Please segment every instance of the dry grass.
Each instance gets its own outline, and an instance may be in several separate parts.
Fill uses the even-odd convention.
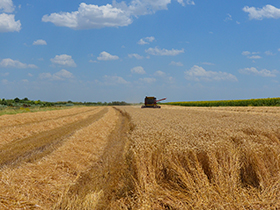
[[[66,138],[65,142],[51,153],[32,163],[23,163],[17,168],[7,167],[0,170],[0,208],[7,209],[30,209],[34,208],[53,209],[226,209],[280,209],[280,108],[255,107],[199,108],[164,106],[160,109],[141,109],[137,107],[121,107],[122,114],[111,108],[101,119],[76,131],[73,135]],[[98,110],[81,113],[83,120],[86,115],[102,110]],[[60,121],[62,127],[69,123]],[[76,116],[74,110],[70,119]],[[68,119],[66,114],[60,116]]]
[[[0,145],[13,141],[18,140],[29,137],[42,132],[57,128],[61,126],[76,122],[80,120],[85,119],[91,115],[101,110],[101,108],[75,108],[71,109],[56,111],[40,112],[32,113],[28,113],[13,115],[8,115],[0,116]]]
[[[38,161],[31,163],[25,163],[17,168],[3,168],[0,172],[0,176],[1,180],[0,185],[0,208],[5,209],[22,209],[37,208],[50,209],[59,201],[70,186],[79,178],[81,173],[90,169],[92,165],[97,161],[107,143],[107,137],[116,125],[117,115],[116,111],[109,107],[109,111],[102,118],[88,126],[84,127],[77,131],[71,136],[58,148],[50,154]]]
[[[130,150],[127,154],[130,161],[130,172],[134,185],[133,195],[125,197],[115,202],[116,209],[128,208],[135,209],[276,209],[280,208],[280,127],[279,108],[228,108],[202,108],[164,107],[160,110],[156,109],[122,108],[132,116],[132,121],[136,126],[134,130],[129,137],[131,144]]]

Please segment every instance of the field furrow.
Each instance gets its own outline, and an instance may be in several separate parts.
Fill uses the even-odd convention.
[[[34,121],[33,123],[21,124],[17,126],[13,126],[7,127],[2,129],[0,133],[0,145],[2,145],[13,141],[18,140],[32,136],[40,133],[46,131],[50,130],[72,123],[82,120],[83,120],[96,113],[100,111],[103,108],[93,108],[90,110],[88,110],[74,114],[74,116],[70,111],[69,116],[65,116],[65,113],[63,117],[59,118],[53,116],[53,119],[48,119],[48,113],[46,113],[47,115],[47,120],[40,119],[39,121]],[[11,116],[12,119],[15,116]]]
[[[71,112],[66,113],[62,113],[62,114],[58,112],[54,113],[45,113],[45,117],[43,114],[42,116],[42,112],[36,113],[33,115],[26,117],[28,116],[22,116],[16,115],[16,119],[15,116],[9,117],[11,118],[6,119],[5,118],[7,116],[2,117],[5,119],[0,118],[2,121],[2,125],[0,125],[0,131],[4,129],[13,127],[14,128],[19,128],[22,126],[26,126],[31,125],[35,123],[44,122],[52,120],[52,121],[65,118],[73,117],[79,115],[84,114],[88,112],[92,112],[93,109],[91,108],[92,109],[86,108],[88,109],[75,109],[75,112],[71,113]]]
[[[93,115],[90,119],[91,122],[88,121],[76,126],[73,135],[67,137],[63,144],[56,148],[52,152],[40,159],[34,162],[23,162],[17,167],[5,167],[0,170],[0,209],[30,209],[34,208],[43,209],[50,209],[58,203],[65,191],[79,179],[80,174],[92,168],[103,152],[108,140],[108,136],[115,127],[118,119],[118,114],[114,109],[104,107],[99,113],[99,117]]]
[[[67,124],[57,128],[42,132],[38,134],[25,138],[5,144],[0,148],[0,168],[10,166],[16,166],[24,162],[32,162],[41,158],[47,155],[53,151],[62,144],[64,140],[73,135],[75,131],[87,126],[94,122],[103,117],[103,116],[108,110],[106,107],[97,113],[89,116],[85,119],[75,122]]]
[[[88,107],[83,107],[79,108],[75,108],[69,109],[71,108],[60,110],[46,111],[30,113],[31,112],[13,115],[4,115],[0,116],[0,129],[1,127],[10,126],[15,126],[19,125],[24,124],[34,123],[47,120],[51,120],[60,118],[65,116],[69,116],[89,111],[91,111],[96,108]]]

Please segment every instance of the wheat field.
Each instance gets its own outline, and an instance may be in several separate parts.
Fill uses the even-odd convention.
[[[77,108],[53,111],[0,116],[0,209],[7,209],[179,209],[280,209],[280,107],[186,107],[164,106],[160,109],[142,109],[137,106],[113,107],[99,107]]]

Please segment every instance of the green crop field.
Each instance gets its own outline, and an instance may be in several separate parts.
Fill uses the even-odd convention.
[[[193,101],[179,102],[175,102],[161,103],[163,104],[170,105],[189,106],[199,106],[203,107],[222,106],[280,106],[280,98],[267,98],[265,99],[257,99],[237,100],[230,100],[210,101]]]

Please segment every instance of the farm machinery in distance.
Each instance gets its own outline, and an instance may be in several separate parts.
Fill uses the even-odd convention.
[[[150,97],[146,96],[144,101],[145,105],[141,106],[141,108],[161,108],[161,106],[157,105],[157,102],[162,101],[167,99],[165,98],[163,98],[158,100],[157,101],[155,97]]]

